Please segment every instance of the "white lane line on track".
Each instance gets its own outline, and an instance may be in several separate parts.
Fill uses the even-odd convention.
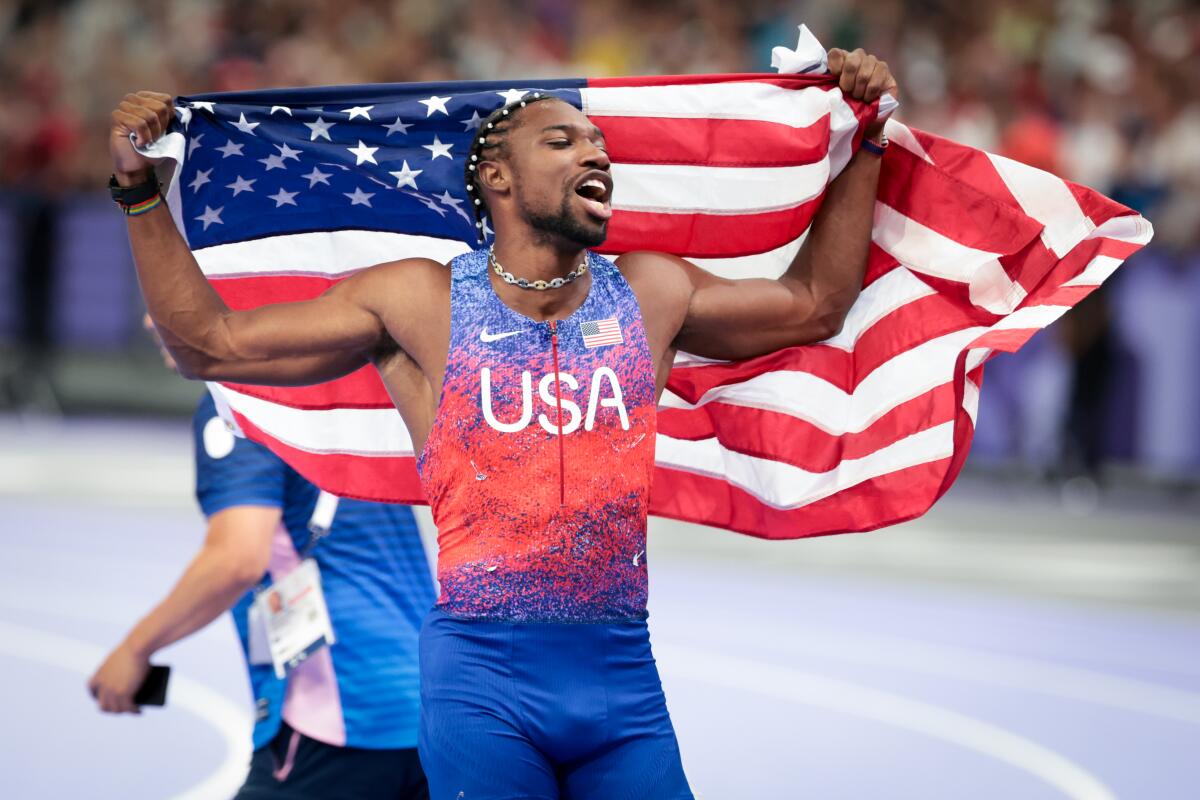
[[[168,800],[210,800],[232,796],[245,779],[251,754],[249,731],[252,723],[249,713],[214,690],[194,680],[173,674],[170,691],[170,701],[173,706],[191,714],[209,725],[221,735],[226,745],[225,759],[203,781],[173,796]],[[57,667],[85,676],[89,676],[106,654],[105,649],[91,643],[0,621],[0,654]]]
[[[916,732],[1006,763],[1043,781],[1073,800],[1117,800],[1112,790],[1084,768],[1050,749],[1002,728],[955,711],[867,686],[790,668],[659,641],[653,649],[667,662],[663,671],[671,678],[688,680],[759,694],[856,716]]]
[[[801,638],[780,641],[777,628],[769,630],[759,628],[761,641],[772,641],[786,654],[813,655],[889,669],[898,668],[973,683],[1012,688],[1200,726],[1200,693],[1112,675],[1093,670],[1056,664],[1037,659],[982,651],[964,647],[919,642],[899,637],[872,635],[838,635],[807,629],[795,632]],[[740,627],[738,632],[754,636],[751,630]]]

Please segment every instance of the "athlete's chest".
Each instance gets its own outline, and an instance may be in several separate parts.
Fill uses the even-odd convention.
[[[630,431],[641,412],[654,406],[653,373],[639,317],[606,307],[601,317],[593,319],[587,314],[577,314],[565,320],[542,322],[523,321],[502,315],[485,315],[474,321],[455,343],[447,373],[447,386],[473,411],[479,421],[498,434],[518,433],[534,425],[549,435],[565,436],[602,427]]]

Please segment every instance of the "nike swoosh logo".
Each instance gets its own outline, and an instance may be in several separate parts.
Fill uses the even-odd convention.
[[[480,333],[480,340],[488,344],[505,338],[511,336],[521,333],[521,331],[516,331],[494,334],[488,334],[486,327]]]

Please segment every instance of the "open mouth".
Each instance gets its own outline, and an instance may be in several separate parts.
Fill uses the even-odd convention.
[[[583,177],[576,185],[574,191],[581,199],[585,208],[590,215],[602,220],[607,220],[612,217],[611,200],[611,178],[605,173],[598,171],[592,171]]]

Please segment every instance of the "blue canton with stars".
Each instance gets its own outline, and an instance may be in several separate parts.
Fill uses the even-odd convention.
[[[269,90],[176,98],[176,119],[170,128],[185,135],[188,151],[178,181],[186,234],[192,249],[280,234],[350,229],[387,231],[477,242],[478,233],[463,179],[466,153],[483,118],[497,108],[534,91],[553,94],[580,109],[583,79],[512,83],[488,82],[421,83]]]

